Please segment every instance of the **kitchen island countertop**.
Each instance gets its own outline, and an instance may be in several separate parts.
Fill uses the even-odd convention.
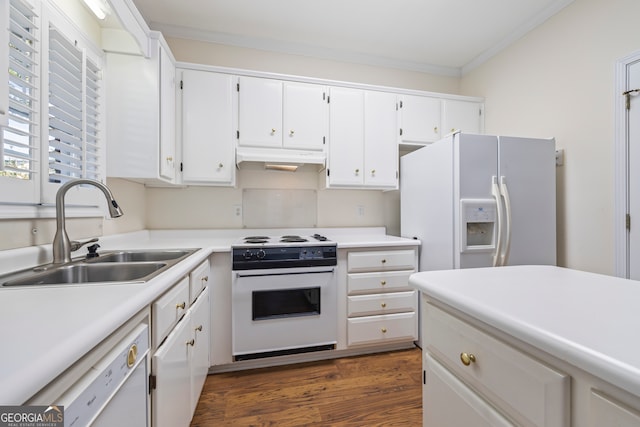
[[[434,304],[452,308],[518,340],[522,341],[634,395],[640,397],[640,311],[640,282],[551,266],[514,266],[510,267],[467,269],[416,273],[410,277],[410,285],[418,289]]]

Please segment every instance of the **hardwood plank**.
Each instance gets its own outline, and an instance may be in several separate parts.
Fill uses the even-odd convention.
[[[277,367],[208,375],[191,427],[223,426],[380,426],[401,426],[422,425],[422,381],[421,350],[414,349]]]

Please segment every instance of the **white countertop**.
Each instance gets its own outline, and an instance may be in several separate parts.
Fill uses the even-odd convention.
[[[468,269],[417,273],[411,276],[409,284],[420,290],[430,299],[452,307],[520,340],[530,344],[553,356],[640,397],[640,295],[640,282],[550,266],[515,266],[510,267]]]
[[[0,301],[3,307],[0,312],[0,405],[21,404],[28,399],[142,309],[148,305],[212,253],[229,252],[232,244],[247,235],[260,232],[284,234],[318,232],[337,242],[339,248],[394,246],[418,246],[419,241],[384,235],[384,228],[370,226],[369,228],[294,230],[147,230],[119,235],[100,237],[100,252],[123,249],[184,248],[203,248],[145,284],[106,284],[50,286],[15,288],[0,288]],[[51,261],[50,245],[0,251],[0,275]],[[73,255],[81,256],[86,252],[84,248]]]

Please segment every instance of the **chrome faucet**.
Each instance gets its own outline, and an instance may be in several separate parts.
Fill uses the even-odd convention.
[[[87,184],[95,186],[103,192],[106,198],[110,216],[114,218],[124,215],[122,211],[115,200],[112,193],[107,186],[98,181],[90,179],[76,179],[62,184],[58,190],[56,196],[56,232],[53,241],[53,264],[62,264],[71,262],[71,250],[79,247],[71,243],[65,229],[65,215],[64,198],[68,190],[73,186]]]

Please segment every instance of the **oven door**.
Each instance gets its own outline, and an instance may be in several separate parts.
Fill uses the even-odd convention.
[[[233,354],[236,360],[243,359],[242,355],[268,355],[285,354],[289,351],[336,345],[337,339],[336,267],[306,267],[298,268],[234,271],[232,292],[233,334]]]

